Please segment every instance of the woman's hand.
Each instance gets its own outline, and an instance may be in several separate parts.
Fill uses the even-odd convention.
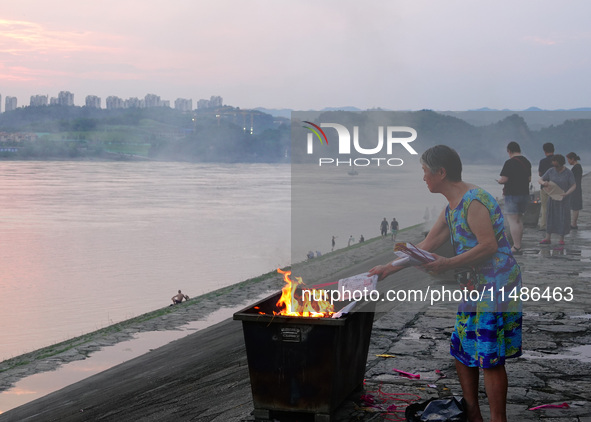
[[[423,265],[423,268],[429,272],[438,273],[444,272],[452,268],[453,268],[451,262],[450,258],[448,258],[432,253],[436,260],[430,262]]]
[[[394,266],[390,264],[387,264],[383,265],[379,265],[374,267],[370,270],[369,271],[369,276],[378,275],[378,279],[379,281],[400,270],[405,267],[399,266]]]

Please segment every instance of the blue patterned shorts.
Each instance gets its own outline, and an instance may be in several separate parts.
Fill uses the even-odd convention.
[[[458,312],[456,316],[456,322],[454,331],[451,337],[450,353],[459,361],[469,367],[491,368],[505,363],[505,359],[522,356],[522,312]]]

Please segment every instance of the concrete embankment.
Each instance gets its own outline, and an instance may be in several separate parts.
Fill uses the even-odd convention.
[[[227,320],[32,402],[0,415],[0,421],[151,421],[250,421],[253,408],[240,321]],[[544,234],[535,228],[526,228],[523,242],[524,254],[517,257],[529,293],[524,304],[524,355],[507,363],[509,382],[508,408],[510,421],[542,421],[591,422],[591,265],[591,184],[588,176],[583,179],[584,208],[579,217],[579,229],[567,235],[565,248],[538,244]],[[365,390],[383,402],[383,410],[391,403],[403,408],[405,402],[461,394],[453,360],[449,354],[449,336],[453,328],[456,304],[452,302],[424,303],[389,303],[377,315],[372,334],[366,374]],[[294,267],[308,284],[320,283],[359,273],[392,258],[392,240],[384,238],[312,260],[304,265]],[[380,290],[432,287],[453,287],[453,280],[445,276],[435,278],[410,267],[380,284]],[[389,415],[377,408],[365,408],[355,393],[338,410],[334,419],[338,421],[378,421],[399,418],[401,413]],[[400,234],[398,240],[419,241],[424,229],[417,227]],[[281,277],[272,275],[254,290],[281,287]],[[488,409],[484,389],[481,382],[481,402],[486,421]],[[420,375],[419,380],[401,377],[394,369]],[[556,408],[528,409],[548,404],[560,405]],[[532,294],[548,290],[550,296]]]

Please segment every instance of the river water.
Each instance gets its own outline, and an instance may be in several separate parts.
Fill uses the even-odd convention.
[[[68,339],[168,305],[178,289],[192,297],[291,264],[291,173],[289,164],[209,164],[142,162],[50,162],[15,161],[0,163],[0,324],[2,331],[0,360]],[[370,182],[362,170],[356,175],[323,180],[323,184],[333,184],[336,190],[356,186],[371,197],[384,199],[359,208],[359,218],[355,220],[335,212],[315,226],[298,229],[298,240],[293,249],[293,260],[304,259],[307,249],[329,252],[331,236],[337,236],[337,248],[346,247],[349,236],[370,238],[379,235],[379,221],[396,216],[402,228],[425,221],[425,215],[444,206],[443,198],[427,191],[419,168],[410,165],[396,180],[382,184]],[[465,166],[465,179],[479,184],[500,197],[500,187],[493,182],[501,166]]]

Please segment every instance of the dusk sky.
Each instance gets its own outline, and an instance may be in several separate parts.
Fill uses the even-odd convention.
[[[379,0],[214,0],[119,0],[81,1],[0,0],[0,91],[3,109],[5,96],[17,96],[19,106],[29,105],[30,96],[38,94],[56,97],[61,90],[73,91],[75,105],[83,105],[86,95],[99,95],[105,108],[106,96],[141,97],[151,92],[174,104],[176,98],[198,99],[221,95],[225,104],[241,107],[289,108],[302,110],[341,106],[364,108],[462,110],[484,107],[522,109],[532,106],[548,109],[591,107],[591,56],[588,51],[591,44],[591,2],[543,0],[495,1],[450,0]]]

